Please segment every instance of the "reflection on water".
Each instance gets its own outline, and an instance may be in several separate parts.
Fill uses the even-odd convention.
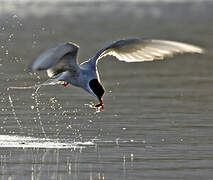
[[[52,3],[44,2],[38,3],[32,2],[22,3],[9,1],[1,3],[0,12],[1,16],[0,21],[0,103],[0,179],[93,179],[211,179],[213,163],[212,138],[213,99],[212,72],[213,67],[212,54],[212,34],[211,30],[213,14],[211,2],[199,3],[165,3],[145,3],[141,1],[132,3],[108,2],[101,3],[94,1],[90,3],[76,2]],[[59,85],[41,87],[38,92],[34,88],[22,89],[8,89],[8,87],[27,87],[47,81],[46,73],[31,73],[26,68],[39,53],[62,42],[73,41],[81,46],[81,51],[79,55],[80,62],[94,55],[96,51],[111,42],[124,37],[151,37],[161,39],[177,40],[198,45],[208,50],[205,55],[182,55],[159,62],[147,62],[139,64],[130,64],[116,61],[114,57],[107,57],[98,64],[102,80],[107,92],[104,97],[105,111],[98,114],[94,109],[89,108],[88,104],[95,104],[97,100],[80,89],[70,86],[65,88]]]
[[[48,175],[48,177],[52,179],[99,179],[103,180],[109,175],[106,171],[106,176],[104,171],[99,163],[101,163],[100,159],[96,162],[87,162],[87,159],[83,160],[81,156],[84,152],[79,152],[79,150],[73,150],[68,152],[63,150],[58,149],[52,150],[54,149],[46,149],[40,150],[32,149],[27,151],[21,149],[16,151],[17,156],[14,157],[14,153],[12,152],[7,155],[3,154],[0,156],[1,170],[1,179],[25,179],[26,176],[31,179],[46,179]],[[122,176],[119,178],[125,178],[126,172],[129,167],[133,168],[134,160],[133,155],[131,154],[129,155],[124,155],[121,158],[122,163],[119,166],[120,169],[122,169]],[[70,156],[66,156],[62,158],[63,154],[69,154],[73,154]],[[17,163],[12,163],[15,161]],[[84,174],[80,173],[83,172]]]

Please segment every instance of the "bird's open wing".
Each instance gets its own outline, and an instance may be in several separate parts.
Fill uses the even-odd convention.
[[[47,70],[47,73],[49,77],[52,77],[67,70],[75,68],[76,65],[77,67],[77,56],[79,47],[73,43],[69,42],[70,43],[61,44],[57,46],[54,48],[49,49],[45,51],[36,59],[33,62],[28,68],[34,71],[43,70]]]
[[[114,42],[97,52],[97,54],[91,59],[91,63],[96,63],[97,61],[98,60],[107,55],[112,55],[119,59],[120,61],[131,62],[138,62],[147,61],[160,60],[166,57],[171,56],[175,54],[190,53],[202,53],[205,51],[201,48],[193,45],[180,42],[163,40],[147,39],[137,38],[133,38],[131,39],[120,40],[115,42]]]

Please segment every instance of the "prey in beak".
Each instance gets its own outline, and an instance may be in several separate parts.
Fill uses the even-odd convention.
[[[101,111],[104,111],[104,107],[103,100],[102,99],[98,100],[100,101],[100,103],[96,105],[93,106],[96,108],[97,108],[101,107]]]

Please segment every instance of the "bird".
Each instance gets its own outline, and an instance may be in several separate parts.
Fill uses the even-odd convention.
[[[144,38],[128,38],[115,41],[109,44],[100,50],[93,56],[88,60],[80,64],[78,62],[78,58],[79,46],[73,42],[61,43],[54,47],[46,50],[42,53],[29,65],[29,69],[33,71],[39,71],[46,70],[48,76],[56,82],[56,81],[66,87],[69,84],[79,87],[85,90],[89,93],[94,96],[98,99],[99,103],[93,106],[95,108],[100,108],[102,112],[104,109],[103,96],[105,92],[105,89],[101,82],[97,66],[98,61],[104,57],[108,55],[115,56],[118,60],[130,63],[135,62],[140,62],[158,60],[162,60],[167,57],[170,57],[176,54],[191,53],[197,53],[201,54],[204,53],[204,49],[198,46],[186,43],[175,41]]]

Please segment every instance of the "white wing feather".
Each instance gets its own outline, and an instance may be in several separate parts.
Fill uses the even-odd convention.
[[[120,40],[115,42],[114,42],[97,52],[97,54],[91,59],[91,63],[96,63],[96,61],[107,55],[111,55],[116,57],[118,60],[128,62],[139,62],[146,61],[161,60],[165,58],[166,57],[172,56],[176,54],[191,53],[204,53],[203,49],[197,46],[185,43],[173,41],[164,40],[146,39],[139,39],[135,38],[133,39]]]
[[[77,55],[79,47],[75,44],[70,42],[68,43],[61,44],[53,48],[49,49],[43,52],[39,57],[35,59],[31,65],[30,64],[29,69],[36,71],[41,70],[47,70],[47,73],[49,77],[52,77],[63,72],[67,70],[74,69],[76,69],[77,63]]]

